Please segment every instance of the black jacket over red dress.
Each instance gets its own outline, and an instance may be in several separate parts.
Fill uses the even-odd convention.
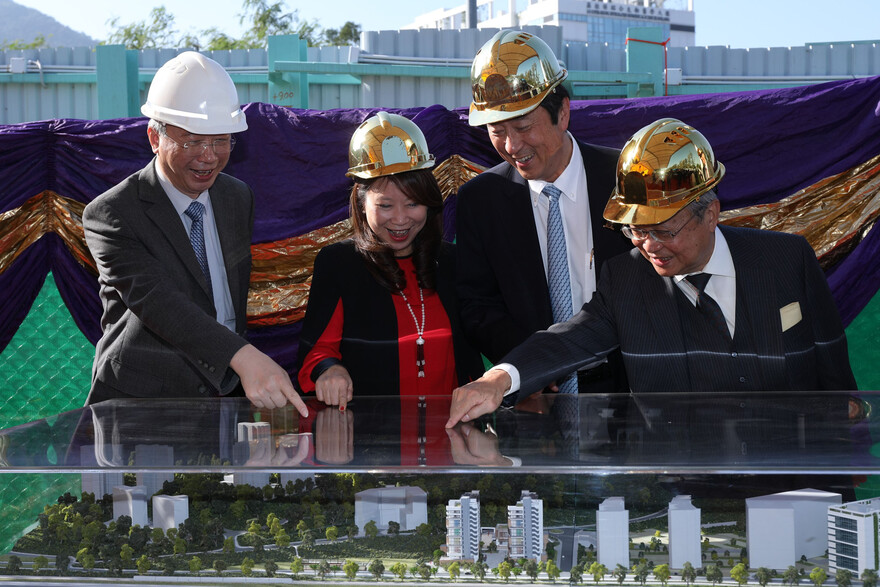
[[[308,307],[299,344],[299,384],[302,392],[314,392],[316,379],[332,365],[344,365],[352,378],[354,397],[369,395],[448,395],[456,387],[479,377],[484,369],[479,353],[465,340],[461,329],[455,292],[455,265],[454,244],[443,243],[439,255],[436,277],[436,291],[422,290],[425,307],[424,333],[425,353],[424,377],[419,377],[416,355],[417,323],[422,324],[421,302],[412,259],[402,258],[397,260],[406,275],[405,302],[403,296],[393,295],[376,281],[351,239],[324,247],[316,257]]]

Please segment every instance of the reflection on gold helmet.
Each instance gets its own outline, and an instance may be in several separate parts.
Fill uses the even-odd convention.
[[[415,123],[402,116],[385,112],[380,112],[361,124],[351,138],[349,148],[349,169],[346,176],[367,179],[420,169],[426,169],[434,166],[434,157],[429,153],[426,140],[422,132]]]
[[[716,160],[710,144],[698,130],[676,119],[664,118],[642,128],[626,143],[619,156],[617,168],[617,184],[604,210],[603,218],[615,223],[637,225],[651,225],[664,222],[701,195],[716,186],[726,172],[724,166]]]
[[[469,113],[469,125],[475,126],[502,121],[524,115],[536,108],[548,93],[566,78],[568,72],[561,67],[553,52],[543,40],[526,32],[506,30],[499,32],[483,45],[473,60],[471,71],[473,99]]]

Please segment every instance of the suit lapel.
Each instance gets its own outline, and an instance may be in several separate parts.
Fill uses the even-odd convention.
[[[145,204],[145,214],[155,225],[159,233],[163,234],[170,243],[184,265],[207,294],[209,292],[207,283],[199,265],[183,223],[160,183],[156,172],[154,159],[153,163],[141,171],[140,178],[139,197]]]
[[[527,182],[512,166],[508,166],[508,179],[515,185],[515,189],[510,192],[508,205],[503,208],[506,215],[505,232],[509,237],[506,246],[512,262],[511,269],[521,274],[523,286],[529,290],[520,297],[531,300],[540,300],[540,307],[536,307],[531,310],[542,315],[541,323],[552,324],[552,312],[544,265],[537,233],[531,195]]]
[[[237,233],[235,225],[235,209],[233,199],[227,191],[218,186],[222,177],[218,177],[216,182],[209,191],[224,262],[225,270],[230,292],[239,292],[239,274],[235,267],[236,261],[232,252],[238,250],[236,241]],[[237,316],[238,314],[238,296],[232,295],[233,305]]]

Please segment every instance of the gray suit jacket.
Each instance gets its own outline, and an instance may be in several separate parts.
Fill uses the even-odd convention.
[[[597,295],[570,320],[535,334],[503,359],[517,367],[522,381],[518,400],[569,372],[589,364],[620,347],[632,392],[676,391],[732,391],[742,389],[737,382],[720,377],[700,380],[692,378],[677,296],[682,295],[671,278],[659,276],[636,248],[607,262],[599,281]],[[852,390],[857,389],[848,359],[845,335],[823,273],[810,246],[803,238],[782,233],[721,226],[737,271],[737,336],[742,335],[754,346],[744,352],[755,355],[760,374],[756,381],[748,381],[748,388],[772,391],[817,390]],[[691,356],[689,361],[716,361],[728,370],[737,354],[701,353]],[[796,303],[802,319],[792,324],[790,311],[784,325],[781,309]]]
[[[219,175],[210,192],[236,319],[236,333],[216,321],[214,306],[182,221],[159,183],[154,161],[89,203],[83,214],[86,241],[99,269],[103,335],[97,344],[89,403],[116,397],[201,397],[228,393],[238,385],[238,378],[228,365],[233,355],[245,345],[247,295],[251,265],[250,247],[253,221],[254,198],[249,186],[225,174]]]

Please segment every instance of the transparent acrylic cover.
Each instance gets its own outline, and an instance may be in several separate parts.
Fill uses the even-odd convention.
[[[292,408],[257,410],[246,399],[165,400],[147,399],[113,400],[0,431],[0,473],[94,471],[99,470],[201,472],[270,471],[388,473],[509,472],[617,474],[635,473],[700,474],[867,474],[880,472],[880,450],[872,449],[873,405],[880,399],[875,393],[759,393],[669,394],[589,396],[538,395],[514,408],[504,408],[473,422],[446,429],[450,397],[356,397],[344,411],[309,400],[309,417],[303,418]]]

